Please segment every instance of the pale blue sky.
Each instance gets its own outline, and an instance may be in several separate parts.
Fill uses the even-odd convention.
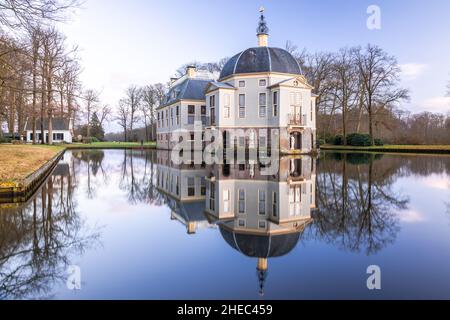
[[[213,61],[232,55],[246,48],[256,45],[255,31],[259,14],[258,9],[262,4],[266,9],[266,16],[270,30],[269,46],[284,47],[286,40],[290,40],[300,48],[305,48],[309,51],[335,50],[345,46],[377,44],[396,57],[404,68],[403,85],[411,89],[412,101],[403,108],[416,112],[426,110],[444,112],[450,111],[450,100],[444,97],[446,84],[450,78],[450,0],[418,1],[376,1],[354,0],[341,1],[335,0],[270,1],[264,0],[228,1],[202,0],[189,1],[175,0],[155,1],[133,0],[126,1],[110,0],[87,0],[73,20],[62,26],[70,42],[78,44],[84,68],[82,80],[85,85],[102,91],[102,101],[115,107],[125,88],[132,84],[140,85],[158,82],[166,82],[179,66],[192,60]],[[371,3],[381,7],[381,30],[368,30],[366,26],[367,15],[366,10]],[[109,130],[119,130],[113,123]]]

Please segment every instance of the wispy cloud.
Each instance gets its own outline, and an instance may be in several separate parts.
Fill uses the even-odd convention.
[[[401,221],[407,223],[416,223],[424,221],[425,219],[424,215],[418,211],[417,211],[413,209],[409,210],[403,210],[398,212],[398,216],[400,220]]]
[[[427,111],[446,113],[450,111],[450,97],[446,97],[443,96],[439,97],[435,97],[425,100],[422,105],[423,105],[424,109],[429,110]]]
[[[441,174],[443,175],[432,175],[425,179],[424,178],[422,183],[428,187],[444,190],[450,190],[450,182],[447,175]]]
[[[402,77],[405,80],[415,80],[426,70],[427,66],[426,64],[414,63],[408,63],[404,64],[400,64],[401,71]]]

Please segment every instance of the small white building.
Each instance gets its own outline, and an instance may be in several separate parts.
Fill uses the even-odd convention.
[[[72,143],[73,135],[73,125],[71,120],[63,118],[52,118],[53,140],[54,143],[61,143],[63,142],[68,143]],[[33,142],[33,128],[32,119],[28,119],[26,126],[26,136],[25,138],[27,142]],[[36,120],[36,142],[38,143],[42,141],[41,124],[41,120],[40,118]],[[45,139],[43,143],[48,143],[48,119],[44,119],[43,122]]]

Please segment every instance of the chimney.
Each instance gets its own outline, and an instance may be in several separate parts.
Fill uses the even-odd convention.
[[[187,70],[186,75],[187,73],[188,78],[195,78],[196,74],[196,67],[193,65],[189,65],[188,67],[187,65]]]
[[[170,79],[170,83],[169,86],[172,86],[173,83],[179,79],[175,77],[171,77]]]

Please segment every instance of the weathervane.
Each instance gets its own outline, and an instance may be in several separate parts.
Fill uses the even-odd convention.
[[[259,11],[261,14],[260,19],[257,30],[257,34],[259,35],[261,34],[268,35],[269,31],[269,29],[267,26],[264,15],[265,10],[264,7],[261,6],[259,10]]]

